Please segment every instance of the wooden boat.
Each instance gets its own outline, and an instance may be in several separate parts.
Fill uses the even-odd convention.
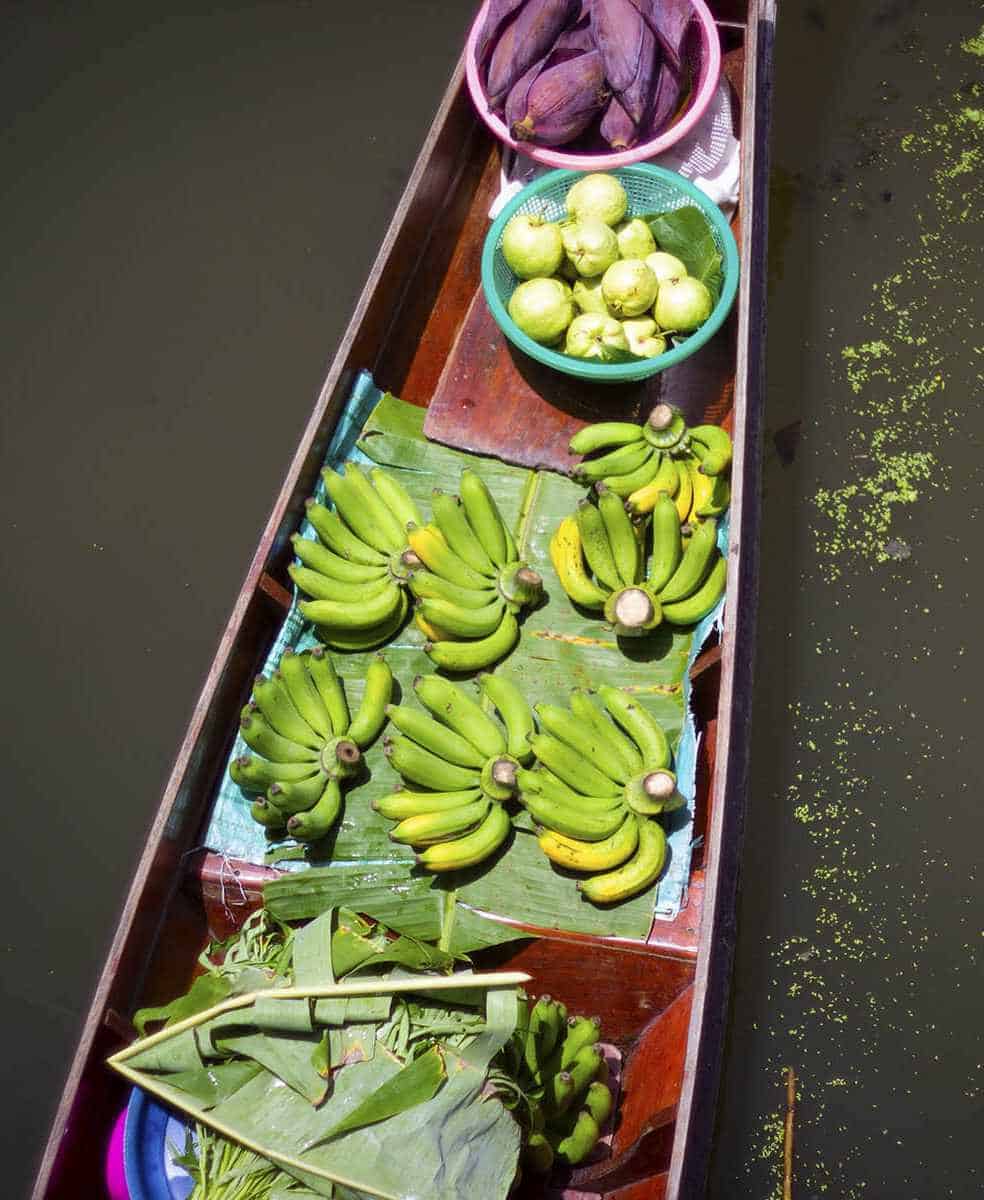
[[[225,936],[257,905],[266,871],[196,851],[243,699],[285,616],[289,546],[353,377],[363,367],[404,399],[427,405],[462,336],[461,319],[478,287],[481,244],[498,178],[499,148],[472,110],[459,62],[312,413],[232,612],[168,782],[90,1007],[33,1189],[34,1200],[66,1200],[100,1193],[104,1148],[126,1097],[125,1084],[106,1069],[105,1058],[134,1037],[128,1017],[139,1007],[184,992],[209,936]],[[533,987],[576,1005],[590,975],[591,1005],[624,1055],[623,1100],[610,1158],[574,1173],[573,1184],[611,1200],[689,1200],[702,1194],[712,1136],[734,937],[734,916],[748,744],[757,579],[758,487],[765,279],[767,158],[774,0],[717,0],[710,5],[720,29],[726,74],[733,86],[741,151],[741,194],[736,226],[742,270],[738,301],[726,328],[717,335],[718,375],[703,362],[697,381],[680,366],[650,386],[701,389],[702,417],[728,422],[735,446],[726,634],[692,667],[693,698],[703,737],[698,767],[695,832],[702,840],[694,857],[686,903],[675,921],[654,924],[647,941],[633,942],[550,931],[499,950],[481,966],[511,965],[532,973]],[[493,348],[492,372],[508,369],[509,353],[500,335]]]

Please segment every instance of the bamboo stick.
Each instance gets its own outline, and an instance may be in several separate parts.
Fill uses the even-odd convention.
[[[525,972],[461,973],[443,976],[357,981],[314,987],[293,987],[265,989],[230,998],[146,1037],[121,1050],[107,1060],[109,1065],[117,1068],[128,1059],[158,1044],[227,1012],[247,1007],[259,998],[296,999],[342,998],[351,996],[396,994],[419,991],[435,991],[466,988],[495,988],[523,985],[532,979]]]
[[[786,1068],[786,1110],[784,1130],[783,1159],[784,1163],[783,1184],[783,1200],[792,1200],[794,1127],[796,1094],[796,1076],[794,1068],[790,1066]]]

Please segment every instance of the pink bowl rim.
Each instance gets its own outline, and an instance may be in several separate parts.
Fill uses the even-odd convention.
[[[658,137],[625,151],[595,154],[571,154],[514,140],[503,121],[488,109],[484,90],[479,80],[475,54],[476,45],[490,1],[484,0],[470,29],[466,44],[465,63],[466,82],[478,115],[498,139],[519,153],[545,165],[579,171],[621,167],[652,158],[666,151],[693,129],[706,110],[717,86],[721,70],[721,49],[716,24],[704,0],[690,0],[701,27],[703,44],[709,55],[708,68],[704,80],[686,113],[678,122]]]

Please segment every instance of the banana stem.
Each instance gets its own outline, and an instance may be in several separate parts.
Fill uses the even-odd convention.
[[[673,421],[674,411],[670,404],[662,403],[654,407],[648,417],[648,423],[651,428],[656,431],[662,431],[668,428]]]
[[[517,781],[516,777],[517,765],[513,760],[506,758],[501,758],[496,760],[491,769],[491,774],[494,781],[502,786],[515,789]]]
[[[647,774],[643,780],[642,786],[647,795],[656,800],[666,800],[673,796],[676,790],[676,782],[672,774],[661,769]]]
[[[655,615],[654,605],[648,594],[640,588],[626,588],[619,594],[614,603],[614,611],[617,625],[629,629],[643,628],[652,622]]]

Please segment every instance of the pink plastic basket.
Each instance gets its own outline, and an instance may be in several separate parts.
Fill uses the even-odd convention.
[[[489,109],[485,92],[479,78],[476,60],[476,44],[485,19],[490,0],[484,1],[471,27],[466,44],[465,64],[467,85],[478,114],[497,138],[514,149],[540,163],[553,167],[583,171],[615,168],[654,158],[667,150],[692,130],[707,108],[718,83],[721,67],[720,41],[713,17],[703,0],[691,0],[698,33],[694,41],[691,63],[695,84],[689,104],[677,121],[656,138],[625,151],[616,152],[609,150],[570,152],[561,147],[551,148],[514,140],[503,121]]]

